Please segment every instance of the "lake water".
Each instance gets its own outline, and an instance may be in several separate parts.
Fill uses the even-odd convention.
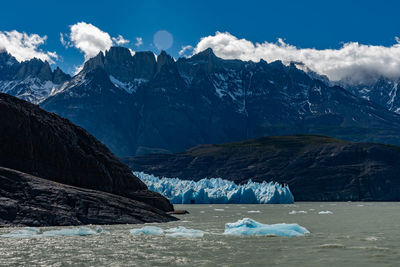
[[[187,266],[238,266],[242,265],[261,266],[285,265],[290,266],[400,266],[400,203],[297,203],[293,205],[175,205],[176,209],[187,209],[191,214],[179,215],[180,221],[162,224],[150,224],[165,229],[178,226],[183,226],[208,232],[201,238],[176,238],[161,236],[131,235],[129,229],[142,227],[142,225],[126,225],[102,226],[110,232],[89,236],[25,238],[8,238],[0,237],[0,266],[7,266],[166,266],[170,265]],[[234,222],[247,216],[261,223],[297,223],[312,232],[306,236],[296,237],[248,236],[230,236],[222,235],[225,223]],[[0,234],[7,233],[16,228],[0,228]],[[321,211],[331,211],[333,214],[317,214]],[[303,211],[308,213],[288,214],[293,211]],[[62,227],[53,227],[44,229],[58,229]]]

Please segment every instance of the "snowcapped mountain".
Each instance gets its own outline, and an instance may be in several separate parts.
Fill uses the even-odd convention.
[[[371,101],[389,109],[389,110],[400,114],[400,91],[398,90],[400,86],[400,79],[390,79],[382,77],[375,82],[367,84],[363,84],[351,86],[343,86],[347,89],[354,94],[363,98]]]
[[[373,141],[396,144],[400,144],[400,116],[379,105],[360,97],[338,86],[329,86],[327,81],[321,76],[304,72],[295,62],[287,66],[278,61],[268,63],[262,60],[258,63],[235,60],[226,60],[216,57],[212,50],[208,49],[189,58],[182,58],[175,60],[163,50],[157,57],[151,52],[137,52],[133,54],[129,49],[121,47],[113,47],[105,53],[101,53],[86,62],[81,72],[72,78],[57,80],[46,75],[41,81],[49,81],[58,85],[50,90],[42,83],[39,91],[33,86],[26,86],[27,90],[45,92],[42,97],[36,93],[36,100],[45,109],[56,113],[83,127],[104,143],[117,155],[124,156],[158,152],[178,152],[199,144],[228,142],[270,135],[306,133],[323,134],[355,141]],[[2,60],[0,70],[2,81],[21,80],[4,74],[11,71],[4,71],[17,63],[8,57],[8,61]],[[23,95],[11,92],[21,97],[30,100]],[[35,74],[38,79],[43,76]],[[55,70],[52,77],[57,76]]]
[[[215,56],[212,50],[208,49],[189,58],[181,58],[176,61],[164,51],[156,58],[152,52],[136,52],[133,56],[127,48],[113,47],[104,54],[102,53],[87,61],[81,73],[67,82],[54,94],[41,103],[42,107],[70,119],[88,130],[120,156],[157,152],[171,152],[182,151],[197,144],[210,143],[221,143],[268,135],[277,135],[299,133],[313,133],[324,134],[357,141],[376,141],[400,144],[400,116],[376,104],[356,96],[339,86],[332,87],[299,69],[293,64],[286,66],[279,61],[269,63],[262,61],[258,63],[235,60],[224,60]]]
[[[52,71],[48,62],[44,62],[39,59],[33,59],[19,63],[16,59],[6,52],[0,52],[0,92],[6,93],[20,98],[36,104],[41,102],[48,97],[51,93],[55,91],[66,81],[70,79],[70,76],[66,74],[58,67],[53,71]]]

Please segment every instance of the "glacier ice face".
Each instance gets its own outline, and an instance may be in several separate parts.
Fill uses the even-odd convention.
[[[103,233],[108,233],[99,226],[94,229],[95,230],[88,228],[84,227],[76,228],[66,228],[55,230],[50,230],[41,232],[38,228],[27,227],[22,229],[14,230],[7,234],[0,235],[1,237],[14,238],[20,238],[43,237],[66,236],[85,236],[98,234]]]
[[[154,235],[162,235],[164,232],[164,230],[158,227],[152,226],[146,226],[144,227],[135,229],[131,229],[130,232],[132,234],[137,234]]]
[[[178,227],[165,230],[165,232],[167,232],[169,233],[165,235],[168,237],[185,237],[196,238],[200,238],[204,236],[205,232],[200,230],[186,228],[182,226],[178,226]]]
[[[284,223],[276,224],[263,224],[249,218],[245,218],[234,223],[229,223],[225,224],[225,229],[224,234],[227,235],[270,235],[291,237],[294,236],[301,236],[310,233],[307,229],[297,224],[288,224]]]
[[[250,180],[247,184],[237,185],[233,182],[219,178],[203,179],[197,182],[186,180],[181,180],[177,178],[161,178],[141,172],[133,172],[138,177],[147,185],[150,190],[160,193],[169,199],[172,204],[261,204],[290,204],[294,203],[294,198],[288,186],[283,186],[277,183],[272,182],[268,182],[257,183]]]

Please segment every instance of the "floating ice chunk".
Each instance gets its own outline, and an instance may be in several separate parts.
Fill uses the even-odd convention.
[[[319,212],[318,213],[318,214],[323,215],[333,214],[333,212],[331,211],[321,211]]]
[[[99,232],[96,231],[89,228],[83,227],[79,227],[81,228],[67,228],[56,230],[43,231],[42,236],[85,236],[98,234]]]
[[[260,223],[252,219],[248,218],[243,218],[245,219],[239,220],[234,223],[229,223],[225,224],[225,229],[224,234],[227,235],[271,235],[292,237],[293,236],[301,236],[310,233],[307,229],[297,224],[285,224],[287,223],[273,224],[269,225]]]
[[[257,213],[262,213],[258,210],[250,210],[246,212],[250,213],[254,213],[252,214]]]
[[[158,227],[152,226],[146,226],[141,228],[135,229],[131,229],[130,232],[132,234],[138,234],[155,235],[160,235],[164,233],[164,230]]]
[[[188,237],[199,238],[203,237],[206,232],[199,230],[193,229],[189,229],[182,226],[178,226],[177,228],[171,228],[164,231],[169,233],[165,235],[168,237]]]
[[[162,229],[158,227],[150,226],[146,226],[141,228],[135,229],[131,229],[130,232],[132,234],[138,234],[155,235],[160,235],[164,233],[163,229]]]
[[[105,231],[99,226],[95,228],[95,230],[85,227],[77,228],[65,228],[57,230],[51,230],[45,231],[41,233],[39,229],[37,228],[32,228],[28,227],[21,229],[12,231],[8,234],[1,235],[1,237],[14,237],[19,238],[42,237],[65,236],[85,236],[97,234],[101,233],[105,233],[108,231]]]
[[[36,228],[30,227],[24,227],[26,228],[16,230],[12,230],[10,233],[6,234],[2,234],[1,237],[12,238],[23,238],[38,237],[40,233],[40,230]]]
[[[301,210],[299,211],[293,210],[290,212],[288,213],[292,215],[295,214],[307,214],[307,211]]]
[[[214,211],[224,211],[224,209],[216,209],[218,208],[214,209]]]
[[[277,183],[271,182],[256,183],[249,180],[247,184],[237,185],[233,182],[219,178],[203,179],[197,182],[186,180],[181,180],[177,178],[161,178],[141,172],[133,172],[138,177],[147,185],[150,190],[160,193],[169,199],[172,204],[226,204],[230,203],[241,204],[290,204],[294,203],[294,198],[288,186],[283,186]]]

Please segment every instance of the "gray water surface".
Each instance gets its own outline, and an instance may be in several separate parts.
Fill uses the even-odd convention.
[[[191,214],[179,215],[180,221],[161,224],[150,224],[165,229],[178,226],[183,226],[208,232],[203,238],[174,238],[161,236],[131,235],[128,230],[141,227],[144,225],[125,225],[103,226],[109,232],[90,236],[26,238],[8,238],[0,237],[0,266],[176,266],[239,266],[243,265],[260,266],[272,266],[276,265],[299,266],[400,266],[400,203],[349,203],[297,203],[293,205],[176,205],[175,209],[187,209]],[[297,223],[309,230],[311,234],[299,237],[243,236],[230,236],[222,235],[225,223],[232,222],[248,217],[262,223]],[[0,228],[0,234],[7,233],[16,228]],[[333,214],[323,215],[317,213],[321,211],[331,211]],[[40,230],[59,229],[63,227],[48,227]],[[307,213],[288,214],[293,211],[306,211]]]

